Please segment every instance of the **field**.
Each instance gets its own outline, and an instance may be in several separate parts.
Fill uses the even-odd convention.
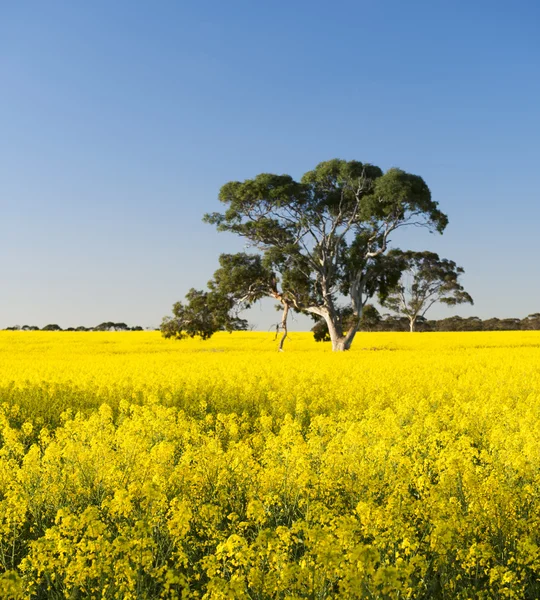
[[[413,334],[358,334],[351,353],[331,354],[328,344],[316,344],[309,334],[293,333],[280,354],[270,333],[218,334],[208,342],[163,340],[158,333],[46,333],[0,332],[0,598],[248,598],[252,599],[395,598],[540,598],[540,332]]]

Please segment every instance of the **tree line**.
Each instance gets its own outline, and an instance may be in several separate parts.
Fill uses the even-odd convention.
[[[17,325],[8,327],[4,330],[9,331],[69,331],[67,332],[79,331],[144,331],[143,327],[139,326],[134,326],[130,327],[124,323],[104,322],[94,327],[84,327],[86,326],[70,327],[64,329],[57,324],[49,324],[41,328],[35,326],[25,325],[21,326]]]
[[[475,316],[469,317],[453,316],[437,320],[418,317],[416,323],[416,330],[420,332],[455,331],[513,331],[540,330],[540,313],[533,313],[522,319],[518,318],[491,318],[483,320]],[[364,308],[359,327],[359,331],[366,332],[399,332],[410,331],[410,322],[407,317],[389,314],[381,314],[379,310],[371,304],[367,304]],[[36,326],[20,325],[11,326],[4,329],[6,331],[87,331],[144,331],[144,327],[138,326],[129,327],[124,323],[105,322],[93,327],[84,326],[63,328],[56,324],[49,324],[41,328]],[[330,337],[324,320],[318,320],[311,329],[317,341],[330,341]],[[343,318],[345,328],[349,327],[346,314]]]
[[[518,318],[491,318],[483,320],[476,316],[463,318],[457,315],[437,320],[418,317],[416,323],[415,330],[421,332],[457,332],[490,331],[517,331],[540,330],[540,313],[534,313],[522,319]],[[410,331],[410,321],[408,317],[391,314],[381,314],[374,305],[368,304],[364,308],[358,331],[369,332],[401,332]],[[311,330],[316,341],[331,341],[325,321],[319,320]],[[345,328],[347,325],[347,315],[344,316]]]

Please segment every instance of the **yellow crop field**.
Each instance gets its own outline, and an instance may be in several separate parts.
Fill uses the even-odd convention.
[[[157,332],[101,333],[0,332],[0,598],[60,599],[233,598],[265,599],[382,598],[540,598],[540,332],[448,333],[360,333],[350,353],[332,353],[328,345],[315,343],[310,334],[293,333],[280,354],[270,333],[218,334],[207,342],[163,340]]]

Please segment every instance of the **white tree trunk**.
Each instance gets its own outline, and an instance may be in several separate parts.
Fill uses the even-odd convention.
[[[357,311],[357,319],[355,325],[344,335],[340,318],[337,311],[314,306],[307,309],[310,312],[324,318],[328,328],[332,344],[332,351],[344,351],[349,350],[360,325],[360,318],[362,310],[362,304],[358,302],[354,305]]]
[[[329,314],[325,315],[325,320],[327,324],[331,340],[332,346],[333,351],[339,351],[344,349],[343,344],[344,338],[340,323],[335,322],[335,318],[334,318]]]
[[[324,316],[324,317],[327,324],[332,344],[332,350],[335,352],[345,351],[349,350],[359,327],[359,318],[355,324],[344,336],[341,323],[337,321],[336,317],[332,318],[332,315],[328,314]]]
[[[285,303],[284,310],[282,316],[282,320],[280,326],[283,332],[279,345],[279,352],[283,351],[283,346],[286,338],[288,334],[287,321],[289,309],[289,305]]]

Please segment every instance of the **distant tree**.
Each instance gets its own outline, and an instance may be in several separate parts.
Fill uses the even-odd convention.
[[[464,272],[463,268],[457,266],[452,260],[442,259],[435,253],[429,252],[408,252],[400,253],[404,261],[404,269],[401,279],[393,286],[379,296],[380,303],[399,315],[406,317],[409,322],[410,331],[414,332],[416,323],[419,317],[424,317],[426,313],[435,303],[440,302],[452,306],[463,303],[473,304],[473,300],[458,281],[459,276]]]
[[[522,326],[522,321],[517,318],[505,318],[500,320],[499,325],[499,329],[506,331],[517,330],[521,330]]]
[[[534,313],[529,315],[524,319],[522,321],[521,325],[522,329],[529,330],[540,330],[540,313]]]
[[[131,331],[143,331],[143,327],[141,326],[133,326],[135,327],[131,327]]]
[[[496,317],[495,317],[483,321],[483,329],[487,331],[498,331],[502,330],[501,321],[502,320]]]
[[[127,331],[130,329],[127,324],[122,322],[117,323],[110,321],[101,323],[93,328],[94,331]]]
[[[101,323],[93,328],[94,331],[102,331],[100,332],[106,331],[110,331],[115,328],[115,323],[108,321],[110,322],[105,322]]]
[[[76,331],[89,331],[89,328],[88,328],[84,326],[78,326],[76,329]]]
[[[55,324],[49,324],[42,328],[42,331],[62,331],[62,329],[59,325]]]
[[[22,328],[18,325],[13,325],[15,326],[10,326],[5,329],[8,331],[20,331],[21,329]]]
[[[459,331],[463,330],[464,326],[464,319],[457,315],[445,318],[434,322],[437,331]]]
[[[359,329],[362,331],[368,331],[368,332],[376,330],[379,326],[381,321],[381,316],[379,312],[375,306],[371,304],[366,304],[363,311],[361,316]]]
[[[39,329],[39,327],[35,326],[24,325],[21,329],[23,331],[38,331]]]
[[[521,319],[517,318],[508,318],[510,319],[505,319],[505,324],[507,325],[511,325],[513,329],[514,325],[516,329],[517,330],[522,330],[524,329],[523,324]]]
[[[247,321],[239,318],[234,314],[234,302],[226,295],[213,291],[207,292],[191,289],[186,296],[186,303],[176,302],[173,307],[173,316],[164,318],[161,327],[163,337],[180,339],[199,336],[203,339],[208,339],[215,333],[219,331],[247,330]]]
[[[462,330],[471,331],[482,331],[484,328],[482,319],[476,316],[472,316],[462,320]]]
[[[456,315],[451,317],[445,318],[434,322],[433,331],[480,331],[487,330],[487,329],[483,320],[476,316],[465,318]]]
[[[409,324],[407,318],[396,315],[385,314],[382,321],[381,320],[380,329],[383,331],[391,331],[398,332],[407,331],[410,329]]]
[[[417,318],[415,325],[415,330],[418,331],[426,332],[431,330],[429,322],[429,320],[425,317],[421,315],[420,314]],[[410,331],[410,326],[409,329]]]

